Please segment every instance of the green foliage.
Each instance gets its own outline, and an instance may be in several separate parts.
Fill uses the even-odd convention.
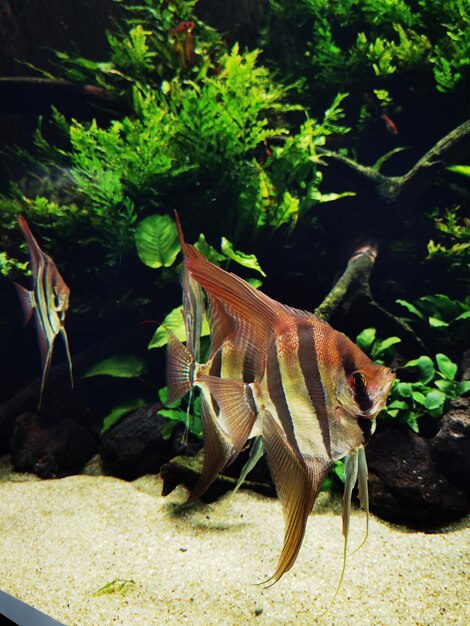
[[[372,327],[371,328],[367,328],[357,335],[355,342],[371,359],[381,364],[390,363],[395,355],[395,345],[401,342],[401,338],[394,336],[383,339],[378,339],[376,329]]]
[[[221,243],[221,253],[219,253],[211,246],[207,242],[203,234],[200,234],[195,246],[202,254],[212,262],[218,265],[227,264],[231,261],[238,263],[240,265],[256,271],[266,276],[261,268],[255,255],[249,254],[234,250],[230,241],[223,237]],[[183,306],[180,305],[168,313],[156,331],[149,343],[148,348],[150,349],[162,347],[168,343],[168,329],[182,342],[186,341],[186,331],[183,316]],[[204,315],[201,332],[201,337],[209,335],[210,331],[207,319]],[[252,287],[257,288],[261,284],[259,281],[255,284],[251,281]]]
[[[141,376],[144,371],[145,367],[144,361],[138,356],[131,354],[115,354],[96,363],[82,374],[81,378],[86,378],[103,375],[121,378],[135,378]]]
[[[457,366],[445,354],[437,353],[434,360],[424,355],[410,361],[404,365],[403,369],[413,371],[417,379],[412,382],[403,382],[397,379],[394,382],[386,408],[380,414],[380,418],[390,418],[395,419],[411,427],[415,432],[419,432],[419,419],[426,415],[438,419],[443,415],[451,399],[467,394],[470,390],[470,381],[456,381]]]
[[[269,0],[270,16],[269,29],[265,35],[266,46],[269,53],[287,74],[295,67],[296,74],[304,76],[303,87],[307,98],[319,93],[334,93],[339,87],[359,93],[394,84],[395,77],[402,75],[413,76],[413,87],[427,91],[433,82],[436,91],[449,92],[468,84],[470,48],[470,14],[466,0],[443,2],[439,0],[421,0],[414,2],[407,0],[368,0],[361,2],[354,0],[341,0],[334,2],[323,0],[295,0],[289,3]]]
[[[470,381],[456,381],[457,367],[445,354],[437,353],[433,361],[429,356],[423,355],[416,359],[410,360],[399,370],[406,375],[407,383],[397,377],[394,382],[388,399],[386,408],[381,411],[379,418],[395,419],[402,423],[406,424],[416,432],[419,431],[419,419],[425,415],[438,419],[444,414],[450,400],[470,392]],[[366,328],[356,338],[357,345],[376,362],[384,364],[389,364],[395,356],[395,346],[402,341],[397,337],[391,337],[384,339],[379,339],[375,328]],[[410,309],[415,310],[414,306],[410,304]],[[417,313],[421,315],[420,311],[416,308]]]
[[[412,316],[405,320],[411,324],[416,323],[426,326],[433,331],[434,339],[439,341],[444,344],[457,344],[460,342],[464,342],[468,334],[470,322],[470,296],[467,296],[463,301],[456,299],[452,299],[443,294],[437,294],[433,295],[425,295],[412,302],[401,299],[395,301],[405,308]]]
[[[142,398],[133,398],[114,407],[103,419],[102,427],[100,431],[101,436],[105,434],[109,430],[123,417],[145,406],[147,402]]]
[[[168,402],[168,387],[163,387],[158,391],[160,401],[164,407],[158,410],[158,414],[168,419],[168,424],[162,433],[163,439],[169,439],[175,427],[181,423],[188,425],[189,431],[199,438],[202,438],[201,403],[199,396],[195,397],[190,407],[186,399],[180,399],[170,404]]]
[[[99,596],[103,595],[108,594],[118,593],[126,591],[131,587],[135,585],[135,581],[128,579],[116,579],[106,584],[95,592],[94,592],[93,596]]]
[[[7,276],[14,272],[21,273],[26,273],[28,265],[28,262],[21,262],[15,258],[9,257],[6,252],[0,252],[0,274],[6,277]]]
[[[168,215],[153,215],[145,218],[138,224],[135,235],[136,246],[139,257],[144,264],[153,268],[168,267],[173,264],[180,249],[180,246],[175,222]]]
[[[459,214],[459,207],[455,207],[446,211],[442,217],[436,210],[433,215],[435,226],[438,232],[438,239],[429,241],[427,248],[428,252],[427,260],[439,263],[452,271],[457,279],[462,275],[462,281],[468,283],[468,267],[470,263],[470,219]]]
[[[149,343],[148,348],[150,349],[162,347],[168,343],[168,329],[182,342],[186,341],[186,331],[183,316],[183,306],[181,305],[168,313],[156,331]],[[206,317],[204,317],[202,325],[201,337],[209,335],[210,331]]]

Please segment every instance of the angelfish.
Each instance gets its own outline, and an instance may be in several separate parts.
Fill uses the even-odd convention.
[[[183,284],[190,288],[192,295],[185,294],[186,321],[191,318],[191,302],[200,301],[199,289],[206,294],[206,311],[211,331],[211,342],[208,360],[204,363],[197,362],[190,340],[185,347],[170,331],[167,358],[167,377],[171,401],[198,387],[201,393],[201,411],[204,439],[204,459],[201,475],[189,498],[193,500],[201,496],[224,468],[234,461],[250,437],[261,437],[270,470],[285,517],[284,543],[275,572],[266,582],[273,584],[292,567],[300,550],[308,519],[326,474],[335,461],[346,457],[346,484],[343,504],[344,564],[346,556],[351,491],[357,479],[363,505],[367,508],[367,469],[364,448],[375,428],[375,417],[383,407],[395,376],[389,368],[374,363],[349,339],[313,314],[286,306],[272,299],[237,276],[214,265],[192,246],[185,243],[179,226],[184,261]],[[201,319],[199,310],[192,318]]]
[[[38,408],[41,406],[45,384],[51,363],[54,344],[56,337],[60,333],[64,342],[70,374],[71,384],[73,388],[72,364],[67,335],[64,325],[65,316],[69,306],[70,289],[65,282],[52,258],[41,250],[24,217],[20,214],[18,221],[29,248],[33,281],[33,289],[29,291],[20,285],[15,283],[22,306],[26,323],[34,316],[38,336],[42,367],[42,376]]]

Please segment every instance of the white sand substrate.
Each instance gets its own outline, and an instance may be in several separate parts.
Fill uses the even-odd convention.
[[[292,570],[271,588],[258,585],[274,571],[282,544],[284,521],[278,501],[242,489],[234,498],[226,497],[212,504],[181,507],[188,493],[182,486],[165,498],[161,497],[162,480],[157,476],[146,476],[130,483],[106,476],[79,475],[45,482],[27,475],[12,473],[6,458],[0,459],[0,588],[68,625],[105,626],[119,624],[127,626],[199,625],[210,626],[280,625],[441,626],[470,624],[469,576],[470,554],[468,520],[455,523],[431,535],[386,523],[372,516],[368,540],[361,550],[349,558],[343,585],[333,606],[325,616],[317,617],[328,606],[341,570],[342,550],[340,502],[322,493],[310,519],[300,555]],[[361,542],[365,526],[364,512],[353,511],[350,545],[352,549]]]

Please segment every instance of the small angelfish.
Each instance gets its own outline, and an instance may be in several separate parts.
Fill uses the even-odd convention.
[[[187,341],[186,347],[169,331],[167,374],[171,402],[198,387],[201,393],[201,414],[204,437],[204,460],[201,475],[189,498],[194,500],[203,494],[221,471],[235,460],[249,438],[260,437],[285,518],[284,544],[275,572],[267,582],[273,584],[294,565],[302,543],[307,522],[324,478],[335,461],[346,457],[346,483],[343,507],[344,560],[346,555],[351,493],[357,480],[362,504],[367,509],[367,471],[364,448],[375,428],[375,417],[383,407],[395,376],[389,368],[374,363],[349,339],[313,314],[286,306],[272,299],[237,276],[214,265],[192,246],[185,243],[179,226],[184,262],[183,279]],[[195,357],[197,329],[191,329],[191,320],[200,321],[205,306],[211,333],[211,342],[208,360],[201,364]],[[205,305],[198,292],[202,289],[205,294]]]
[[[26,324],[34,314],[38,337],[42,364],[42,377],[38,407],[41,407],[44,388],[51,363],[54,343],[57,336],[60,332],[64,342],[70,373],[71,384],[73,388],[72,364],[67,336],[64,324],[65,316],[69,306],[70,289],[63,279],[53,259],[42,251],[23,216],[19,215],[18,219],[19,225],[22,230],[29,248],[33,281],[33,289],[29,291],[20,285],[15,284],[22,306]]]

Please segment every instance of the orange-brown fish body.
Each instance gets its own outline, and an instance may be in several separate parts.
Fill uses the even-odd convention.
[[[180,230],[186,280],[190,277],[194,290],[204,289],[207,300],[207,313],[211,330],[211,349],[208,361],[202,364],[196,362],[192,353],[174,338],[170,338],[168,357],[168,383],[171,395],[176,398],[195,386],[201,389],[205,457],[201,476],[192,494],[191,499],[201,496],[221,470],[236,458],[249,437],[261,435],[271,473],[286,516],[284,545],[276,571],[270,580],[275,582],[293,565],[301,545],[307,520],[326,474],[335,461],[349,455],[353,460],[348,464],[347,489],[348,493],[358,477],[363,497],[367,478],[367,471],[363,449],[373,431],[375,417],[384,405],[394,377],[388,368],[375,364],[350,340],[313,315],[283,305],[254,289],[240,278],[213,265],[191,246],[185,244]],[[343,526],[346,540],[349,520],[349,503],[344,503]]]

